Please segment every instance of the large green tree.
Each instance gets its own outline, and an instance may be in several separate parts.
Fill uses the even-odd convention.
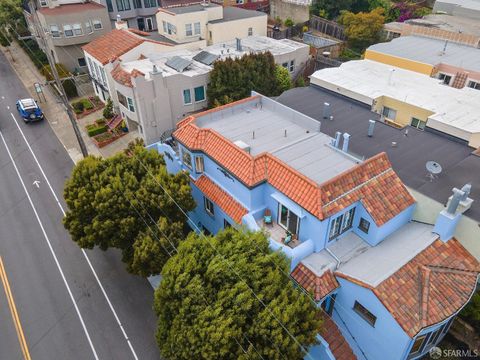
[[[23,17],[23,13],[21,3],[23,2],[20,0],[0,0],[0,30],[4,28],[8,25],[13,25],[17,21]]]
[[[329,19],[334,19],[339,15],[342,10],[351,10],[353,5],[355,1],[353,0],[317,0],[313,2],[311,10],[314,15],[319,15],[325,17]]]
[[[90,156],[82,160],[74,167],[71,178],[65,183],[64,196],[68,209],[63,224],[79,247],[92,249],[95,245],[105,250],[111,247],[121,249],[128,271],[145,276],[159,273],[170,250],[164,248],[170,238],[176,247],[181,237],[177,230],[182,228],[186,220],[180,208],[184,211],[191,211],[195,205],[190,190],[188,175],[182,172],[175,175],[168,174],[162,156],[154,150],[146,150],[140,143],[130,145],[128,151],[106,159]],[[149,249],[157,255],[162,254],[153,263],[148,253]],[[165,236],[160,232],[166,223],[172,227]],[[160,248],[148,243],[149,239],[157,242]]]
[[[283,254],[270,251],[265,234],[228,229],[212,237],[192,233],[180,244],[177,254],[168,260],[162,271],[163,279],[155,293],[154,307],[158,317],[157,341],[162,355],[169,360],[212,359],[301,359],[306,355],[296,341],[306,349],[316,343],[316,335],[322,325],[317,310],[309,296],[295,288],[288,276],[290,266]]]
[[[249,96],[252,90],[256,91],[266,96],[273,96],[281,94],[276,78],[276,66],[273,56],[269,51],[268,53],[248,54],[236,59],[228,58],[222,61],[216,61],[210,74],[210,81],[207,92],[209,107],[214,107],[245,98]]]
[[[349,45],[355,50],[361,52],[370,45],[379,41],[380,40],[381,32],[385,20],[383,8],[377,8],[369,12],[362,12],[355,14],[348,11],[343,11],[338,22],[345,26],[345,33],[348,39]]]

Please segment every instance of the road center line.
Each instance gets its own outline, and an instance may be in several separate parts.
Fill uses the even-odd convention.
[[[96,360],[99,360],[99,358],[94,347],[80,311],[71,291],[70,287],[67,281],[63,271],[58,260],[55,252],[53,248],[36,209],[30,196],[13,157],[9,149],[2,132],[0,130],[0,136],[4,144],[10,159],[15,169],[17,175],[20,181],[24,191],[33,210],[37,221],[42,231],[42,233],[46,241],[56,264],[58,270],[61,276],[81,323],[83,329],[88,341],[94,356]]]
[[[124,337],[127,342],[132,354],[136,360],[138,360],[138,358],[132,344],[108,296],[93,266],[85,250],[81,249],[82,252],[97,282],[114,316],[117,323],[121,330]],[[26,144],[35,161],[41,172],[55,200],[64,217],[66,213],[47,177],[44,171],[31,147],[26,137],[18,123],[18,122],[12,112],[11,115]]]
[[[14,324],[16,329],[17,335],[23,355],[25,360],[31,360],[31,358],[28,347],[21,324],[16,307],[9,283],[1,256],[0,257],[0,276],[5,292]]]

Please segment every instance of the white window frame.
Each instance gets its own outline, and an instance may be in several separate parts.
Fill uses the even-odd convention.
[[[211,200],[204,196],[204,206],[206,213],[213,217],[215,216],[214,213],[215,213],[214,208],[214,204]]]
[[[480,81],[470,80],[469,80],[467,84],[467,87],[477,90],[480,90]]]
[[[203,102],[206,101],[206,89],[204,85],[200,85],[202,86],[198,86],[194,88],[193,89],[194,102],[197,103]],[[203,88],[203,92],[204,98],[201,100],[197,100],[196,98],[195,89],[199,88],[201,87]]]
[[[92,20],[92,23],[94,30],[99,30],[103,29],[103,25],[101,21],[99,20]]]
[[[295,68],[295,61],[294,59],[290,61],[289,64],[289,70],[291,73],[294,72]]]
[[[167,26],[167,22],[164,20],[162,20],[163,31],[164,33],[168,33]]]
[[[74,31],[72,25],[68,24],[64,24],[66,25],[63,25],[63,32],[65,37],[74,37]],[[71,32],[71,35],[67,35],[67,32]]]
[[[419,130],[424,130],[424,129],[426,125],[426,121],[424,121],[420,119],[413,117],[411,117],[411,119],[410,126],[411,126]],[[413,124],[414,121],[418,121],[418,124],[416,125]],[[422,124],[423,124],[423,126],[419,126]]]
[[[383,106],[382,111],[382,115],[386,118],[390,120],[391,120],[395,121],[396,119],[397,112],[396,110],[386,106]],[[394,116],[389,116],[393,113]],[[388,115],[385,114],[386,111]]]
[[[452,81],[454,76],[452,74],[444,73],[439,72],[438,77],[442,82],[442,83],[446,85],[450,85]],[[445,82],[445,80],[448,76],[450,78],[448,82],[449,83]]]
[[[342,223],[340,227],[340,234],[341,234],[347,231],[353,227],[353,223],[355,214],[355,207],[354,207],[345,212],[344,214]]]
[[[204,161],[203,156],[196,156],[195,159],[195,173],[199,174],[204,172]]]
[[[88,22],[85,22],[85,26],[86,34],[90,34],[93,33],[93,27],[90,21],[86,21]]]
[[[135,112],[135,108],[134,103],[132,98],[128,97],[127,96],[127,100],[128,110],[132,112]]]
[[[191,89],[183,89],[182,92],[182,101],[184,105],[189,105],[193,104],[192,92]],[[185,91],[188,91],[190,99],[190,102],[185,102],[185,97],[184,95]]]
[[[83,35],[83,31],[82,26],[80,23],[76,23],[72,25],[73,31],[75,36],[81,36]]]
[[[182,163],[191,170],[192,170],[192,157],[191,153],[186,150],[183,150],[182,153]],[[189,160],[189,162],[186,161],[186,157],[188,156]]]
[[[102,82],[104,85],[107,85],[105,71],[103,67],[99,67],[101,76]]]
[[[195,22],[194,25],[194,35],[201,35],[201,23],[199,22]]]
[[[185,33],[187,37],[193,36],[193,28],[192,23],[186,23],[185,26]]]
[[[59,26],[54,24],[51,24],[50,27],[50,33],[53,39],[54,38],[59,38],[61,37],[60,30]],[[53,28],[56,28],[56,30],[53,30]]]

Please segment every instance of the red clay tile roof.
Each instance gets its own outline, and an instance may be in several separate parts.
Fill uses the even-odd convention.
[[[467,303],[476,287],[477,279],[480,269],[480,263],[454,238],[445,243],[439,239],[416,256],[392,275],[374,288],[366,284],[354,280],[357,284],[371,289],[389,311],[399,324],[410,337],[414,337],[421,329],[440,322],[453,315]],[[339,272],[334,275],[352,280]]]
[[[119,83],[128,87],[133,87],[131,80],[131,74],[123,69],[120,63],[117,63],[111,72],[112,78]]]
[[[95,2],[87,2],[89,3],[66,4],[58,6],[53,8],[43,7],[38,10],[41,14],[49,16],[65,15],[67,14],[78,13],[84,11],[89,11],[98,9],[99,10],[105,9],[105,6],[102,5]]]
[[[203,151],[233,174],[246,185],[252,187],[266,181],[321,220],[360,200],[379,227],[416,202],[391,167],[386,153],[381,153],[350,169],[322,184],[316,183],[270,154],[266,153],[253,156],[241,149],[212,129],[196,127],[195,116],[191,116],[177,123],[177,129],[173,135],[180,142],[190,149]],[[259,98],[255,96],[196,114],[197,117]]]
[[[225,213],[237,223],[240,224],[243,216],[248,213],[247,209],[245,208],[226,192],[212,181],[206,176],[202,174],[194,183],[205,196],[220,207]]]
[[[323,322],[320,334],[327,343],[336,360],[356,360],[357,358],[353,352],[350,346],[333,320],[327,314],[323,313]]]
[[[318,276],[312,271],[307,267],[301,263],[292,271],[291,275],[294,280],[306,290],[314,295],[315,301],[319,301],[334,290],[339,287],[339,285],[336,279],[330,270],[325,271],[321,276]]]
[[[107,34],[96,39],[81,48],[84,50],[104,65],[108,63],[111,60],[115,59],[143,43],[145,40],[126,31],[115,29]]]

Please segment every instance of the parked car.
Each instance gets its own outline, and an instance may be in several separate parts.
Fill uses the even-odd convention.
[[[22,99],[17,101],[16,106],[18,111],[20,115],[24,120],[25,122],[29,122],[38,121],[44,119],[44,115],[42,111],[35,100],[30,98]]]

